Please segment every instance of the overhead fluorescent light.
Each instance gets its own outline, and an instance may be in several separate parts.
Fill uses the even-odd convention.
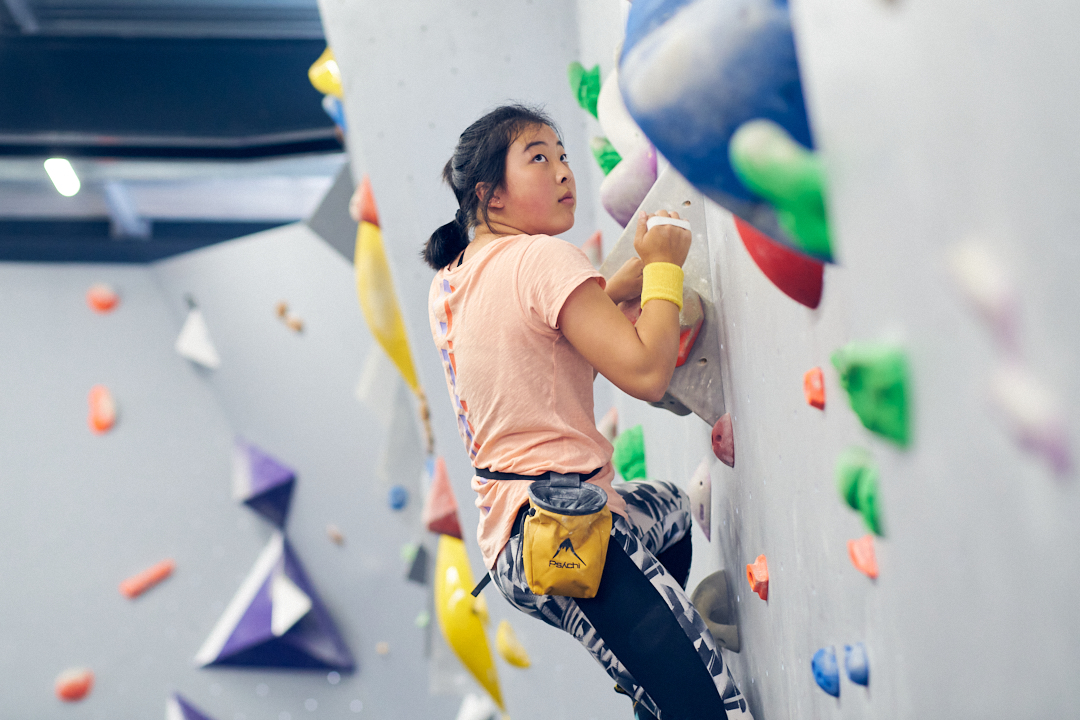
[[[81,183],[69,161],[64,158],[49,158],[44,163],[45,169],[57,190],[62,196],[71,197],[78,193],[81,187]]]

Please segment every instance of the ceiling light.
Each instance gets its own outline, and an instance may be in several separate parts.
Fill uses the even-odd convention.
[[[44,163],[45,169],[57,190],[62,196],[71,197],[79,192],[81,184],[70,162],[64,158],[49,158]]]

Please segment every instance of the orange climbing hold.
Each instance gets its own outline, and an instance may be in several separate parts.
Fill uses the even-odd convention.
[[[435,459],[431,486],[422,513],[422,521],[429,531],[436,533],[449,535],[460,540],[463,536],[458,515],[458,506],[452,490],[446,466],[444,459],[440,456]]]
[[[857,540],[848,540],[847,545],[851,561],[858,570],[872,579],[878,578],[878,568],[874,546],[873,535],[868,534]]]
[[[380,223],[369,176],[365,174],[357,191],[358,214],[361,222],[367,222],[379,227]]]
[[[747,576],[752,592],[755,592],[763,600],[768,600],[769,578],[766,555],[759,555],[754,563],[746,565],[747,571]]]
[[[75,702],[84,699],[89,693],[92,688],[94,680],[94,672],[84,668],[76,668],[63,671],[57,678],[54,687],[54,692],[59,699],[66,702]]]
[[[175,562],[171,559],[166,559],[143,571],[122,581],[119,587],[121,594],[130,599],[134,599],[154,586],[168,578],[175,569]]]
[[[108,313],[115,309],[119,301],[118,293],[110,286],[106,284],[95,284],[88,289],[86,296],[86,301],[90,308],[96,312],[102,314]]]
[[[814,367],[805,373],[804,378],[804,391],[807,403],[812,406],[821,410],[825,410],[825,391],[823,373],[820,367]]]
[[[115,402],[108,388],[102,385],[96,385],[91,388],[88,399],[89,403],[89,412],[88,423],[91,430],[97,434],[102,434],[108,431],[115,425],[117,412]]]

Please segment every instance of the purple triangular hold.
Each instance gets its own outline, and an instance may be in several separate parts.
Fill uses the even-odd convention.
[[[295,553],[281,534],[275,534],[259,558],[195,659],[203,666],[229,666],[331,669],[349,672],[355,669],[355,661],[340,635]],[[276,635],[273,628],[275,596],[283,603],[282,595],[274,596],[275,577],[280,575],[289,580],[294,588],[290,593],[296,597],[301,592],[310,602],[310,608],[305,611],[301,605],[301,616],[287,629],[280,627]]]
[[[279,528],[284,528],[290,505],[291,497],[295,483],[295,472],[254,445],[238,437],[234,444],[233,465],[233,493],[235,498],[242,501]]]
[[[171,698],[172,702],[167,712],[167,720],[214,720],[188,702],[179,694],[175,694]]]

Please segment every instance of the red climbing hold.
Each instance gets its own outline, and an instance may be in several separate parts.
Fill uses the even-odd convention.
[[[102,314],[109,313],[118,305],[119,297],[114,288],[106,284],[95,284],[89,288],[86,294],[86,301],[90,308],[96,312]]]
[[[715,455],[718,459],[730,467],[733,467],[735,462],[733,432],[731,418],[729,413],[725,413],[716,423],[713,427],[711,435],[712,448]]]
[[[435,461],[432,483],[430,487],[422,514],[422,520],[429,531],[462,539],[462,532],[458,516],[458,506],[452,490],[444,459],[438,456]]]
[[[744,245],[757,266],[776,287],[796,301],[812,309],[819,306],[823,285],[824,264],[793,251],[768,237],[736,216],[735,223]]]
[[[166,559],[143,571],[122,581],[119,587],[121,594],[130,599],[135,598],[166,579],[171,575],[175,568],[175,562],[171,559]]]
[[[102,385],[96,385],[91,388],[88,398],[89,408],[88,425],[95,434],[102,434],[109,431],[115,424],[117,414],[116,405],[108,388]]]
[[[701,330],[704,318],[704,309],[699,294],[687,288],[684,292],[683,299],[684,304],[680,314],[680,326],[679,349],[676,361],[676,367],[680,367],[685,364]]]
[[[747,576],[752,592],[756,593],[763,600],[768,601],[769,577],[766,555],[758,555],[754,563],[746,565],[747,571]]]
[[[92,688],[94,680],[94,672],[84,668],[67,669],[56,678],[54,690],[57,697],[66,702],[75,702],[84,699],[89,693]]]
[[[875,553],[873,535],[868,534],[857,540],[848,540],[847,545],[851,561],[858,570],[872,579],[878,578],[878,567]]]
[[[820,367],[814,367],[805,373],[804,378],[804,391],[807,403],[812,406],[821,410],[825,409],[825,393],[823,373]]]

